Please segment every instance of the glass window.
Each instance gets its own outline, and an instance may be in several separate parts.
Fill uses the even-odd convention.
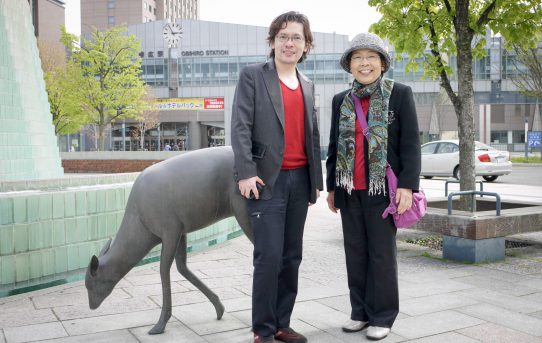
[[[435,148],[437,147],[437,143],[431,143],[425,145],[421,148],[421,152],[423,155],[432,154],[435,152]]]
[[[452,153],[459,151],[459,149],[458,145],[451,143],[440,143],[438,147],[437,153],[439,154]]]
[[[107,7],[109,9],[114,9],[115,7],[115,0],[108,0]]]
[[[237,80],[239,71],[238,69],[238,65],[236,61],[233,61],[229,63],[229,79],[232,80]]]
[[[210,82],[211,75],[210,72],[210,64],[208,63],[203,63],[200,65],[201,69],[201,75],[202,75],[201,79],[201,83],[204,84],[209,84]]]
[[[114,24],[115,22],[115,17],[113,16],[108,16],[108,23],[110,24]]]
[[[507,131],[491,131],[491,136],[490,134],[491,143],[507,143],[508,141],[508,136]]]

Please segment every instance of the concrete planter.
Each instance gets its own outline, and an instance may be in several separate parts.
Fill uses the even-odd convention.
[[[470,212],[455,210],[449,216],[447,208],[447,198],[435,198],[428,202],[428,210],[426,216],[413,228],[443,235],[443,258],[459,261],[477,263],[503,260],[505,249],[505,236],[520,233],[538,231],[542,231],[542,204],[514,201],[501,202],[501,216],[496,216],[496,204],[493,199],[477,198],[476,212]],[[453,208],[457,208],[457,199],[453,204]]]

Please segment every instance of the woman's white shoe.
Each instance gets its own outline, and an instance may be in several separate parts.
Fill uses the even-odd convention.
[[[345,332],[357,332],[363,330],[368,324],[368,322],[364,321],[349,320],[342,326],[342,330]]]
[[[390,332],[390,328],[384,327],[369,326],[369,327],[366,334],[367,338],[371,339],[372,340],[379,340],[385,338]]]

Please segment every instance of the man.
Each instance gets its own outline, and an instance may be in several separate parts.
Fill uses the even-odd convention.
[[[298,271],[302,256],[302,243],[303,231],[309,203],[315,203],[323,186],[320,156],[319,135],[314,104],[314,84],[296,69],[297,63],[303,61],[311,48],[313,39],[307,17],[297,12],[287,12],[274,19],[269,29],[267,40],[271,49],[270,58],[266,63],[250,65],[242,69],[235,94],[232,111],[232,146],[235,156],[235,171],[241,195],[247,198],[247,207],[254,233],[252,324],[255,343],[281,341],[289,343],[306,343],[307,339],[289,327],[298,287]]]

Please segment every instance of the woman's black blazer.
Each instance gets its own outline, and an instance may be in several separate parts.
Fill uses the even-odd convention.
[[[419,179],[421,168],[421,155],[418,122],[414,100],[411,88],[403,84],[395,82],[391,93],[389,105],[388,144],[387,155],[388,161],[398,178],[398,188],[404,188],[411,189],[415,192],[419,190]],[[340,107],[344,98],[350,90],[346,90],[335,95],[332,102],[332,117],[326,165],[327,173],[326,181],[327,191],[335,191],[335,207],[342,208],[347,192],[341,187],[335,187],[335,177],[338,133]],[[365,163],[367,183],[368,185],[368,163]],[[368,152],[365,148],[365,161],[368,161]]]

